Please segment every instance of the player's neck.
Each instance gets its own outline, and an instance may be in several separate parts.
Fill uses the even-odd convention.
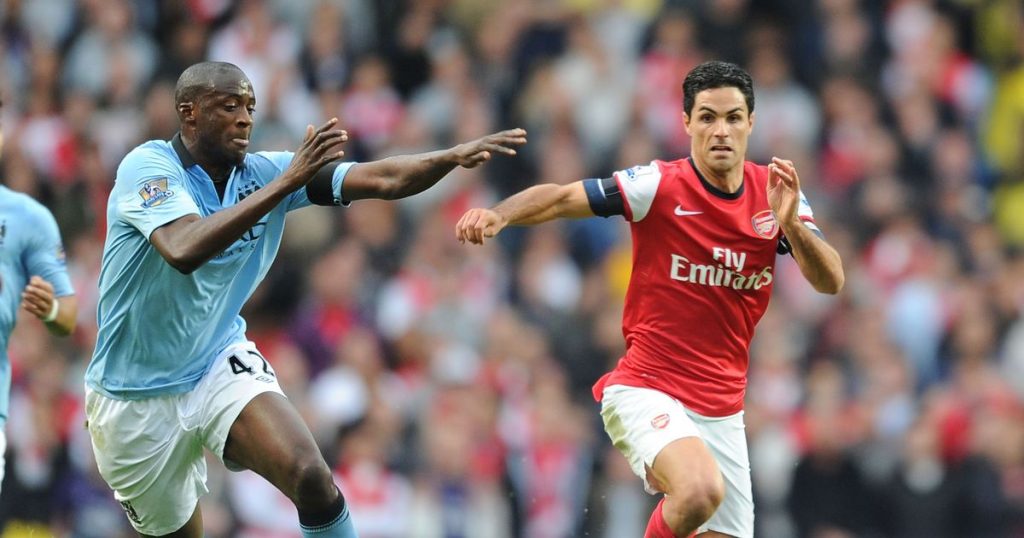
[[[199,164],[207,173],[215,185],[222,185],[226,184],[231,172],[233,166],[210,167],[201,163]]]
[[[224,183],[229,177],[234,165],[224,163],[220,160],[209,155],[203,151],[196,138],[188,135],[183,131],[181,138],[184,145],[191,156],[195,161],[208,175],[214,183]]]
[[[724,172],[720,172],[708,166],[695,156],[692,156],[692,161],[704,179],[711,185],[722,192],[729,193],[735,193],[742,187],[743,181],[743,165],[737,166]]]

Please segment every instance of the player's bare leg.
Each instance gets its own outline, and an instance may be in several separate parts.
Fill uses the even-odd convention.
[[[203,538],[203,520],[198,503],[190,519],[178,530],[166,535],[161,536],[160,538]],[[156,538],[149,535],[140,534],[145,538]]]
[[[647,472],[648,483],[666,494],[660,507],[667,527],[677,536],[683,537],[688,536],[711,517],[724,498],[726,486],[713,456],[702,440],[696,437],[688,437],[674,441],[662,449]],[[701,536],[726,536],[716,533],[702,533]]]
[[[267,479],[295,504],[304,527],[320,528],[329,525],[333,516],[341,515],[344,502],[327,465],[311,433],[296,409],[285,397],[273,392],[266,392],[257,396],[247,404],[231,427],[224,451],[224,458],[253,471]],[[339,529],[316,532],[317,536],[356,536],[349,523],[350,532]],[[311,532],[304,528],[304,534]]]

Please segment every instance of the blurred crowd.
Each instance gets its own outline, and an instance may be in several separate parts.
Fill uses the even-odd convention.
[[[82,413],[82,376],[96,338],[95,307],[108,197],[118,162],[136,143],[176,133],[173,86],[183,68],[204,58],[235,62],[250,76],[258,99],[253,149],[295,149],[306,125],[337,116],[352,136],[346,151],[354,161],[436,149],[501,129],[524,126],[531,141],[515,158],[498,157],[478,170],[456,170],[435,189],[401,202],[360,201],[345,209],[310,208],[292,214],[278,261],[245,310],[251,337],[274,365],[285,392],[301,410],[333,466],[364,538],[638,538],[654,502],[604,436],[589,386],[623,354],[620,320],[631,255],[628,225],[621,219],[591,219],[509,230],[483,248],[456,243],[452,226],[465,209],[492,203],[535,182],[569,182],[688,152],[681,120],[681,81],[689,69],[706,58],[736,61],[752,72],[756,89],[755,125],[747,158],[761,163],[776,155],[794,160],[822,231],[843,256],[848,284],[837,298],[814,294],[791,259],[780,259],[774,297],[752,347],[746,411],[760,537],[1024,537],[1024,99],[1024,6],[1014,0],[1,0],[0,113],[6,143],[0,166],[2,183],[44,201],[59,221],[80,306],[79,329],[69,342],[51,339],[41,324],[23,315],[10,346],[14,372],[6,475],[0,497],[0,536],[131,537],[128,521],[95,470]],[[257,476],[211,464],[210,493],[202,501],[208,537],[297,538],[297,517],[289,501]],[[153,339],[166,320],[152,319]]]

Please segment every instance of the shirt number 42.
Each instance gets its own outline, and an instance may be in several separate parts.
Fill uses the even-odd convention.
[[[276,376],[268,361],[259,353],[252,351],[246,351],[249,361],[245,361],[238,355],[234,354],[229,357],[229,364],[234,375],[247,374],[254,377],[256,380],[271,383],[276,377]]]

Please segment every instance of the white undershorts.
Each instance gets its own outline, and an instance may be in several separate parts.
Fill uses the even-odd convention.
[[[273,370],[251,341],[230,346],[220,353],[211,368],[192,391],[182,394],[136,400],[116,400],[86,388],[86,413],[95,457],[100,474],[113,490],[135,529],[143,535],[165,535],[177,530],[190,520],[201,495],[208,491],[206,485],[207,469],[203,448],[207,449],[223,461],[223,452],[230,428],[244,407],[259,394],[270,391],[283,395]],[[238,468],[225,461],[232,470]]]
[[[709,530],[741,538],[752,537],[754,530],[754,512],[749,460],[742,412],[726,417],[705,417],[686,408],[681,402],[658,390],[620,385],[611,385],[604,388],[601,413],[606,431],[615,447],[626,457],[634,473],[643,479],[646,491],[652,494],[660,493],[647,482],[646,466],[651,466],[662,449],[675,440],[688,437],[699,437],[710,450],[718,465],[724,479],[726,492],[722,503],[710,519],[697,530],[698,534]]]

